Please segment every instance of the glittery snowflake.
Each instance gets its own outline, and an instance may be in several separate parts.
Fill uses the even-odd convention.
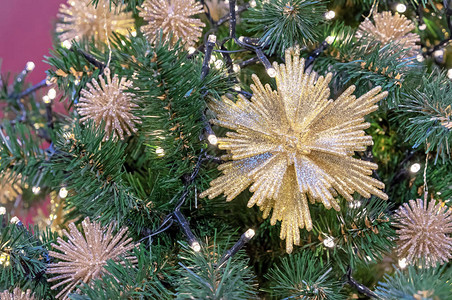
[[[31,290],[23,291],[20,289],[16,287],[12,292],[10,292],[7,290],[4,291],[0,293],[0,300],[35,300],[35,298],[32,294]]]
[[[452,210],[440,204],[435,204],[435,200],[431,200],[427,205],[426,201],[419,199],[417,201],[411,200],[400,207],[396,214],[396,219],[395,226],[399,229],[395,230],[398,235],[397,247],[399,258],[405,258],[409,262],[420,259],[433,266],[437,263],[443,264],[448,262],[452,257]]]
[[[339,202],[334,197],[339,193],[349,201],[353,201],[352,194],[356,191],[367,198],[374,194],[386,200],[387,196],[380,189],[385,185],[372,177],[372,170],[378,169],[376,164],[354,158],[354,151],[364,151],[372,142],[372,136],[366,136],[364,130],[371,125],[364,122],[364,116],[379,108],[374,104],[387,96],[386,92],[380,93],[381,87],[375,88],[357,99],[352,95],[356,87],[350,87],[334,101],[328,98],[330,93],[328,85],[332,77],[331,73],[323,77],[313,73],[304,73],[304,60],[299,57],[299,50],[287,49],[285,58],[286,65],[275,63],[277,91],[273,91],[269,85],[263,86],[257,76],[253,75],[255,85],[251,85],[253,96],[250,101],[241,96],[235,103],[227,98],[213,103],[211,107],[218,117],[213,123],[236,131],[227,133],[227,137],[218,139],[219,148],[229,151],[227,157],[233,160],[218,166],[224,174],[211,182],[211,188],[202,193],[202,197],[208,196],[212,198],[224,193],[229,201],[233,199],[250,185],[250,191],[254,193],[248,203],[248,208],[256,204],[262,209],[265,219],[273,209],[271,224],[275,224],[278,219],[282,221],[280,238],[286,240],[286,250],[290,253],[295,245],[300,243],[299,228],[305,228],[311,231],[312,225],[308,202],[321,202],[328,209],[340,210]]]
[[[146,0],[143,5],[140,15],[148,24],[141,27],[141,29],[149,41],[153,43],[160,38],[160,32],[162,32],[164,40],[168,40],[172,35],[171,43],[175,43],[180,37],[187,47],[193,45],[198,41],[202,34],[202,28],[206,25],[198,19],[192,18],[193,15],[203,13],[203,6],[194,0]]]
[[[117,73],[111,80],[110,71],[107,67],[104,71],[107,82],[100,74],[99,79],[100,85],[94,78],[91,83],[87,83],[88,89],[82,89],[78,105],[76,105],[78,113],[82,116],[80,122],[86,122],[93,119],[98,127],[103,121],[105,125],[106,138],[112,135],[116,137],[124,138],[124,134],[129,135],[137,130],[134,124],[141,123],[139,117],[134,116],[132,110],[138,108],[137,104],[133,102],[134,94],[125,90],[132,88],[132,82],[123,77],[119,79]]]
[[[92,0],[68,0],[67,5],[61,4],[58,15],[59,21],[56,26],[56,31],[61,42],[74,40],[79,40],[84,37],[89,38],[94,37],[95,41],[106,41],[109,36],[114,32],[121,34],[127,34],[134,26],[134,20],[131,12],[123,12],[121,7],[108,0],[100,0],[96,8],[92,3]]]
[[[420,50],[420,46],[415,44],[420,42],[420,38],[418,34],[410,33],[415,27],[414,23],[403,15],[397,14],[393,15],[389,10],[381,13],[377,13],[373,17],[375,25],[367,17],[360,25],[356,35],[358,39],[364,38],[363,42],[366,46],[372,41],[377,41],[384,45],[391,43],[403,49],[408,49],[406,55],[407,56],[414,56]]]
[[[116,235],[112,235],[113,227],[111,224],[106,228],[101,227],[99,223],[91,222],[87,217],[82,223],[84,235],[79,231],[73,223],[69,223],[69,233],[63,229],[64,235],[68,238],[67,242],[60,238],[57,239],[58,244],[51,245],[60,252],[49,251],[49,255],[61,261],[60,262],[48,264],[47,274],[56,274],[56,276],[47,280],[50,282],[61,281],[50,288],[56,289],[63,285],[65,287],[58,293],[57,298],[67,299],[68,294],[72,292],[78,284],[82,282],[87,283],[94,279],[101,277],[103,273],[107,272],[104,267],[109,259],[123,262],[127,260],[133,263],[137,262],[135,257],[127,254],[129,251],[136,247],[131,238],[127,238],[127,228],[122,228]]]

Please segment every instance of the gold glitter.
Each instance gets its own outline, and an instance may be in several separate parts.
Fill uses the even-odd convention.
[[[384,188],[384,184],[369,176],[378,166],[373,163],[353,158],[354,151],[363,151],[373,143],[371,136],[366,136],[364,130],[371,125],[364,122],[364,116],[377,109],[376,103],[387,96],[387,92],[379,93],[381,88],[377,87],[357,99],[352,94],[356,87],[350,87],[336,100],[328,100],[329,92],[328,85],[332,77],[331,73],[323,77],[313,72],[309,74],[304,73],[304,59],[300,58],[299,49],[286,49],[286,65],[275,63],[277,91],[273,91],[269,85],[263,86],[257,76],[253,75],[254,85],[250,85],[254,95],[250,101],[240,95],[236,103],[226,98],[211,105],[213,111],[217,113],[217,119],[212,123],[237,131],[227,133],[227,138],[218,138],[219,148],[227,150],[231,160],[218,167],[224,174],[211,182],[211,188],[202,193],[201,197],[213,198],[224,192],[229,202],[251,185],[250,191],[254,193],[248,203],[248,208],[256,204],[262,209],[265,219],[273,208],[271,224],[275,226],[277,219],[282,221],[280,238],[286,240],[286,249],[289,254],[293,249],[293,244],[300,245],[299,228],[311,230],[312,226],[308,203],[322,202],[327,209],[341,210],[335,196],[337,191],[349,201],[353,201],[351,194],[356,191],[368,198],[373,194],[387,200],[387,195],[378,189]]]
[[[13,291],[14,292],[8,292],[10,291],[6,290],[0,293],[0,300],[35,300],[35,298],[32,294],[31,290],[28,290],[25,292],[20,289],[16,287]]]
[[[129,260],[132,264],[137,262],[135,256],[127,256],[127,252],[136,247],[136,245],[132,243],[132,239],[126,237],[127,228],[122,228],[114,237],[112,234],[113,228],[112,224],[103,228],[97,222],[91,222],[87,217],[82,223],[84,235],[79,231],[73,223],[69,223],[69,233],[65,230],[63,230],[64,235],[68,238],[67,242],[60,238],[56,241],[60,244],[52,244],[53,247],[63,253],[48,251],[51,256],[60,260],[58,263],[52,263],[48,265],[47,274],[58,274],[58,276],[48,279],[48,282],[63,280],[51,287],[52,290],[62,286],[66,285],[58,294],[56,298],[68,299],[66,298],[80,282],[88,283],[93,279],[100,278],[106,271],[104,267],[109,259],[120,261]]]
[[[415,27],[414,23],[403,15],[397,14],[393,15],[388,11],[375,14],[373,18],[375,25],[367,18],[361,23],[357,32],[356,31],[356,36],[359,40],[364,37],[364,41],[365,45],[369,45],[371,41],[377,41],[385,45],[391,43],[393,43],[402,49],[411,49],[406,52],[406,56],[414,56],[420,51],[420,46],[415,44],[420,42],[420,38],[418,34],[410,33]]]
[[[452,239],[449,234],[452,234],[452,210],[439,204],[435,204],[435,200],[431,200],[428,204],[425,200],[418,199],[417,201],[411,200],[400,207],[396,214],[396,221],[394,225],[399,229],[395,232],[399,235],[397,245],[398,254],[400,258],[406,258],[408,262],[412,262],[417,259],[426,259],[427,263],[433,266],[437,263],[443,264],[448,262],[452,257]]]
[[[212,17],[213,21],[217,22],[221,18],[227,14],[229,10],[229,4],[223,0],[205,0],[204,2],[209,9],[211,17]],[[207,11],[207,9],[204,10]]]
[[[67,5],[61,4],[58,15],[59,21],[56,26],[56,31],[59,35],[60,42],[62,42],[94,37],[95,41],[106,41],[107,36],[111,36],[113,32],[121,34],[126,34],[134,28],[134,20],[131,12],[123,12],[121,7],[111,2],[111,11],[110,8],[110,1],[106,0],[100,0],[97,7],[91,4],[92,0],[68,0]]]
[[[86,122],[93,119],[98,126],[104,121],[105,125],[106,138],[112,135],[116,137],[124,138],[124,134],[129,135],[137,130],[134,124],[141,123],[140,119],[132,114],[132,109],[138,108],[137,104],[133,102],[134,93],[124,91],[132,88],[132,82],[123,77],[119,80],[117,73],[111,80],[110,71],[107,67],[104,71],[107,83],[100,74],[99,79],[100,84],[94,79],[92,79],[92,84],[87,83],[88,89],[82,89],[78,105],[76,105],[78,113],[82,116],[80,122]]]
[[[193,46],[198,41],[202,34],[202,29],[205,25],[201,20],[190,17],[197,14],[203,13],[203,9],[202,5],[193,0],[146,0],[143,5],[140,15],[148,24],[141,27],[142,31],[150,42],[153,43],[159,39],[161,30],[163,35],[163,40],[169,40],[171,33],[173,38],[169,41],[173,44],[181,38],[186,47]]]

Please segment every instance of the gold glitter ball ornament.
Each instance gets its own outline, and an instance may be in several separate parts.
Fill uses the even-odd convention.
[[[401,49],[407,49],[406,56],[414,56],[420,51],[420,46],[415,43],[420,43],[420,38],[418,34],[410,33],[415,27],[414,23],[403,15],[397,14],[393,15],[388,11],[377,13],[373,15],[374,23],[373,23],[367,18],[361,23],[355,36],[359,39],[363,39],[364,46],[368,46],[373,41],[380,42],[383,46],[392,43]]]
[[[19,288],[16,287],[13,291],[14,292],[8,292],[10,291],[6,290],[0,293],[0,300],[34,300],[36,299],[32,294],[31,290],[23,291]]]
[[[443,264],[448,262],[452,257],[452,209],[448,208],[439,204],[435,204],[435,200],[431,200],[428,204],[425,200],[418,199],[417,201],[411,200],[400,207],[396,213],[396,221],[394,225],[397,227],[396,233],[398,234],[397,249],[400,258],[406,258],[408,262],[412,262],[418,259],[423,259],[429,265],[434,266],[438,263]]]
[[[64,235],[68,238],[67,242],[60,238],[57,239],[58,244],[52,244],[53,247],[61,252],[49,251],[49,255],[60,260],[58,263],[52,263],[48,265],[47,274],[57,274],[57,276],[48,279],[48,282],[61,281],[50,288],[56,289],[63,285],[64,287],[55,298],[63,299],[67,299],[68,294],[72,292],[76,286],[82,282],[87,283],[94,279],[99,278],[107,271],[103,268],[109,259],[124,262],[126,259],[132,263],[137,263],[136,257],[127,253],[137,246],[132,241],[132,239],[127,237],[127,228],[123,228],[115,235],[112,234],[113,228],[112,224],[107,227],[101,227],[100,223],[92,222],[87,217],[82,223],[84,235],[79,231],[73,223],[69,223],[69,233],[65,230],[63,230]]]
[[[215,101],[210,108],[217,113],[217,119],[212,123],[236,131],[227,133],[227,138],[218,138],[218,148],[228,150],[227,158],[233,160],[218,166],[224,174],[211,182],[211,187],[202,193],[201,197],[207,196],[211,199],[223,193],[227,196],[227,201],[232,200],[250,185],[250,191],[254,193],[248,203],[248,207],[258,204],[265,219],[273,208],[271,224],[275,225],[277,220],[282,220],[280,238],[286,240],[286,249],[288,253],[292,252],[293,244],[300,245],[299,228],[313,229],[308,203],[321,202],[328,209],[333,208],[339,212],[340,206],[335,198],[336,191],[349,201],[353,201],[352,193],[356,191],[368,198],[373,194],[387,200],[387,195],[379,190],[385,185],[372,177],[372,170],[377,169],[377,164],[353,158],[354,151],[365,151],[366,147],[373,144],[371,136],[366,136],[364,130],[371,125],[364,122],[364,116],[377,109],[376,103],[387,96],[387,92],[380,93],[381,88],[377,87],[357,99],[352,94],[356,87],[352,86],[334,101],[328,98],[330,93],[328,85],[332,77],[331,72],[324,77],[314,73],[304,73],[304,59],[300,58],[299,49],[286,49],[285,57],[286,65],[275,63],[277,91],[273,91],[269,85],[263,86],[257,76],[253,75],[255,85],[251,85],[253,95],[250,101],[240,95],[236,103],[224,97],[222,101]]]
[[[88,89],[83,89],[77,105],[77,112],[83,117],[79,120],[86,123],[89,120],[94,120],[98,127],[103,121],[105,125],[106,139],[112,135],[115,137],[119,136],[120,139],[124,139],[124,135],[129,135],[133,132],[137,131],[135,124],[141,123],[140,119],[133,114],[133,110],[139,107],[133,100],[134,94],[125,90],[132,88],[132,81],[128,80],[123,76],[120,80],[116,73],[111,80],[110,71],[107,67],[104,72],[107,82],[100,74],[99,79],[100,84],[94,79],[92,79],[92,84],[87,83]]]
[[[134,20],[132,16],[132,12],[124,12],[121,7],[108,0],[100,0],[96,8],[92,3],[92,0],[70,0],[65,4],[61,4],[58,15],[59,21],[56,26],[56,31],[61,42],[76,40],[77,41],[83,38],[89,38],[94,37],[95,41],[105,41],[111,36],[113,32],[125,35],[134,28]]]
[[[163,35],[163,40],[168,41],[173,45],[180,38],[187,48],[194,45],[200,38],[202,34],[202,28],[206,25],[200,20],[191,17],[194,15],[203,13],[203,6],[194,0],[146,0],[143,5],[140,15],[148,24],[141,27],[142,31],[151,43],[155,43],[160,38],[160,31]]]

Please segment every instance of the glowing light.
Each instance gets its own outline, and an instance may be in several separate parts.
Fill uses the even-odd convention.
[[[237,84],[233,86],[233,89],[237,91],[241,91],[241,89],[240,85]]]
[[[222,60],[219,60],[215,61],[215,68],[217,69],[221,69],[223,66],[223,62]]]
[[[74,79],[74,84],[77,85],[79,85],[80,81],[76,79],[75,81]]]
[[[413,163],[415,164],[411,165],[410,170],[412,173],[416,173],[421,169],[421,165],[418,163]]]
[[[272,67],[267,69],[267,74],[272,78],[276,77],[277,73],[275,69]]]
[[[240,65],[236,64],[233,64],[233,71],[237,73],[240,72],[241,68]]]
[[[335,243],[333,238],[329,236],[328,237],[324,239],[323,243],[325,247],[332,248],[335,246]]]
[[[47,104],[51,103],[51,101],[48,95],[44,95],[42,99],[45,104]]]
[[[212,43],[216,43],[216,39],[217,39],[216,35],[209,35],[208,40],[208,42]]]
[[[400,3],[396,5],[396,11],[400,13],[404,13],[405,12],[407,8],[404,4]]]
[[[250,228],[251,229],[248,229],[245,233],[245,237],[249,239],[253,238],[255,234],[255,231],[254,230]]]
[[[157,147],[155,152],[159,157],[163,157],[165,154],[165,152],[163,148],[159,147]]]
[[[418,27],[419,29],[419,30],[423,31],[424,30],[428,27],[427,26],[426,24],[422,24]]]
[[[437,57],[442,57],[444,55],[444,51],[442,50],[436,50],[435,52],[434,50],[433,56],[439,58]]]
[[[336,37],[334,36],[329,36],[324,40],[330,45],[335,41]]]
[[[207,139],[208,139],[209,143],[212,145],[217,145],[218,141],[217,137],[213,134],[210,134]]]
[[[65,49],[70,49],[72,45],[71,46],[71,42],[68,40],[66,40],[62,42],[62,47],[67,48]]]
[[[257,4],[255,0],[251,0],[249,3],[250,7],[254,8],[254,6],[255,8]]]
[[[398,264],[401,269],[405,269],[407,266],[407,262],[406,258],[403,258],[398,260]]]
[[[423,55],[420,54],[416,56],[416,60],[419,62],[423,62],[424,60],[424,59]]]
[[[59,197],[63,199],[67,197],[68,193],[68,190],[64,187],[62,187],[59,192]]]
[[[349,203],[349,207],[355,209],[360,207],[362,203],[360,202],[362,201],[356,200],[354,201],[353,201]]]
[[[26,67],[25,68],[28,72],[33,71],[35,67],[35,63],[31,61],[30,61],[26,63]]]
[[[135,37],[137,36],[137,32],[136,31],[132,31],[131,34],[134,38]]]
[[[10,255],[9,255],[6,253],[1,253],[0,256],[0,265],[4,265],[7,266],[9,265]]]
[[[0,206],[0,215],[2,215],[6,214],[6,208],[2,206],[1,208]]]
[[[326,13],[325,14],[325,18],[328,20],[330,20],[334,18],[335,16],[335,12],[331,10]]]
[[[189,54],[193,54],[196,50],[196,48],[191,46],[191,47],[188,48],[188,52]]]
[[[191,243],[190,247],[196,252],[200,252],[201,248],[200,244],[196,241],[195,241]]]
[[[32,187],[32,190],[33,194],[37,195],[37,193],[38,195],[40,191],[40,187],[39,186],[36,186]]]
[[[13,216],[15,217],[11,218],[10,222],[16,224],[20,222],[20,220],[17,216]]]
[[[448,78],[451,79],[452,79],[452,69],[449,69],[447,73]]]

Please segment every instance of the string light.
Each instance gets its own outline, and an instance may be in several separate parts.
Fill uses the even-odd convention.
[[[404,13],[406,10],[407,9],[405,5],[401,3],[400,3],[396,5],[396,11],[400,13]]]
[[[325,18],[328,20],[332,20],[335,16],[335,12],[331,10],[326,13],[325,14]]]
[[[360,207],[362,203],[360,202],[362,201],[356,200],[354,201],[353,201],[349,203],[349,207],[355,209]]]
[[[56,90],[54,88],[50,88],[52,89],[49,89],[47,94],[50,100],[52,100],[56,98]]]
[[[449,79],[452,79],[452,69],[450,69],[447,71],[447,75]]]
[[[39,186],[36,186],[32,187],[32,190],[33,194],[37,195],[37,193],[38,195],[40,191],[40,187]]]
[[[195,53],[196,49],[195,47],[191,46],[188,48],[188,52],[191,56],[191,54]]]
[[[70,41],[68,40],[66,40],[62,42],[62,47],[67,48],[65,49],[70,49],[72,45]]]
[[[420,28],[418,29],[422,31],[426,29],[427,27],[428,26],[424,23],[425,24],[421,24],[418,28]]]
[[[270,68],[269,68],[266,70],[268,75],[270,75],[268,76],[272,78],[276,77],[277,73],[275,69],[272,67]]]
[[[335,243],[333,237],[329,236],[325,238],[323,242],[324,246],[329,248],[333,248],[335,245]]]
[[[10,261],[10,255],[6,253],[1,253],[0,256],[0,265],[8,266]]]
[[[16,216],[15,216],[11,218],[10,222],[14,224],[16,224],[20,222],[20,219]]]
[[[33,71],[35,67],[35,63],[31,61],[30,61],[26,63],[26,68],[25,66],[26,71],[31,72],[29,71]]]
[[[0,208],[0,215],[2,215],[6,214],[6,208],[2,206]]]
[[[195,252],[200,252],[201,248],[200,244],[198,243],[200,242],[194,241],[193,241],[190,246]]]
[[[412,173],[416,173],[421,169],[421,165],[418,163],[413,163],[415,164],[411,165],[410,170]]]
[[[398,264],[401,269],[405,269],[407,265],[407,261],[406,258],[403,258],[398,260]]]
[[[239,84],[235,84],[233,87],[234,90],[237,91],[241,91],[241,88]]]
[[[159,157],[163,157],[165,154],[165,152],[163,148],[159,147],[157,147],[155,152]]]
[[[435,50],[433,54],[434,56],[434,57],[438,58],[443,56],[444,54],[444,50],[436,50],[436,52]]]
[[[68,190],[64,187],[62,187],[59,192],[59,197],[63,199],[67,197],[68,193]]]
[[[208,140],[211,145],[217,145],[218,141],[217,137],[213,134],[211,134],[208,136]]]
[[[336,37],[334,36],[329,36],[324,40],[330,45],[335,41]]]
[[[44,95],[42,99],[45,104],[47,104],[51,103],[51,100],[48,95]]]
[[[136,31],[132,31],[131,34],[134,38],[135,37],[137,36],[137,32]]]
[[[233,71],[237,73],[240,72],[241,68],[240,65],[236,64],[233,64]]]
[[[419,62],[423,62],[424,60],[424,58],[422,54],[420,54],[416,56],[416,60]]]
[[[254,230],[250,228],[251,229],[248,229],[245,233],[245,237],[249,239],[253,238],[255,234],[255,231]]]
[[[214,64],[215,64],[215,68],[217,69],[221,69],[223,66],[223,61],[221,60],[216,60]]]
[[[255,8],[257,5],[256,1],[255,0],[251,0],[249,3],[249,4],[251,8]]]

